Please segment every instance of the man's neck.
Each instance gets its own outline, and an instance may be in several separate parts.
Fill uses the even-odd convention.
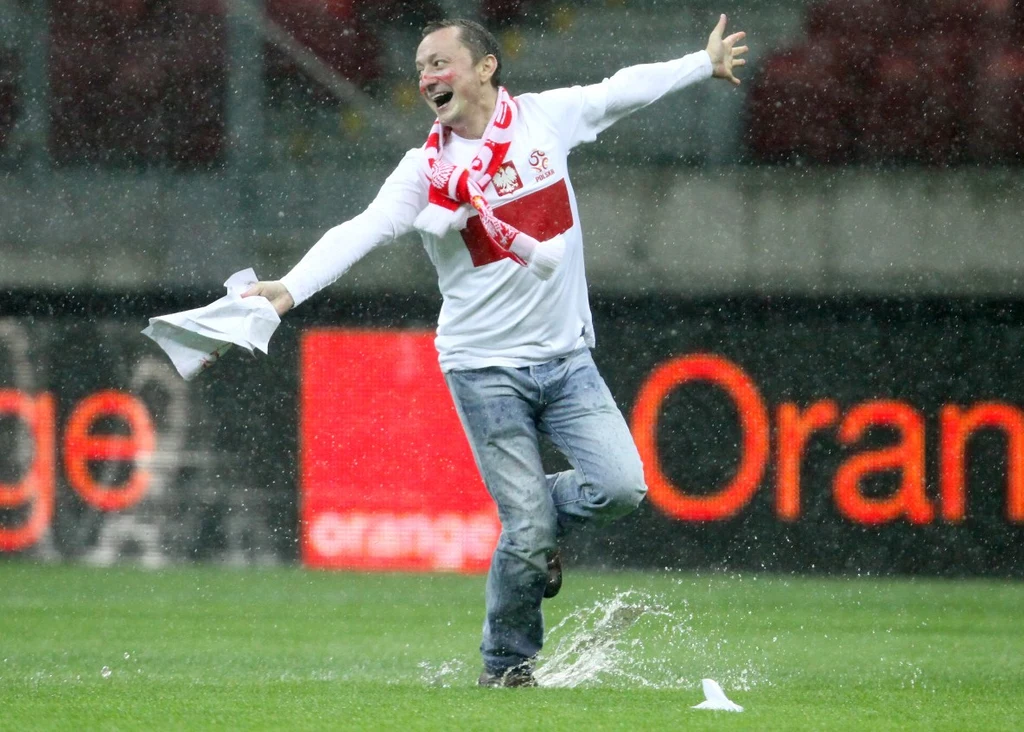
[[[494,113],[498,97],[497,89],[489,86],[489,92],[481,99],[481,103],[468,111],[463,123],[452,126],[452,132],[462,138],[471,139],[478,139],[482,138]]]

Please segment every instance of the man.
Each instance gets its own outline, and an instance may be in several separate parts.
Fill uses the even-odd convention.
[[[673,61],[625,68],[600,84],[511,97],[500,85],[500,50],[493,36],[473,21],[454,20],[428,24],[416,53],[421,95],[437,117],[425,146],[408,152],[364,213],[329,231],[281,281],[259,282],[245,293],[267,297],[281,315],[335,280],[370,249],[417,228],[437,273],[443,300],[436,337],[440,364],[487,489],[496,504],[503,529],[487,577],[481,686],[533,686],[532,663],[543,641],[542,597],[555,595],[562,581],[556,539],[580,521],[617,518],[635,509],[646,492],[641,462],[625,421],[591,358],[594,336],[583,265],[582,235],[574,192],[566,172],[568,153],[629,113],[694,82],[712,76],[738,84],[733,69],[744,64],[741,32],[723,38],[727,18],[722,14],[705,50]],[[546,476],[538,447],[542,435],[568,458],[573,469]]]

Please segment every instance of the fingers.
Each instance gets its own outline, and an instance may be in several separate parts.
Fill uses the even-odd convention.
[[[241,297],[261,296],[267,299],[273,306],[279,315],[283,315],[294,306],[295,302],[291,294],[280,281],[260,281],[252,285],[242,293]]]
[[[729,49],[729,72],[728,81],[735,86],[741,85],[741,80],[736,77],[733,73],[733,69],[737,67],[741,67],[746,65],[746,60],[738,57],[744,54],[749,50],[748,46],[733,46],[734,43],[741,40],[745,37],[745,33],[741,32],[732,35],[723,42],[724,46]]]
[[[725,28],[727,23],[727,17],[725,14],[721,14],[718,22],[713,32],[714,33],[721,37],[724,33]]]
[[[716,46],[722,43],[722,39],[725,27],[726,27],[726,18],[725,14],[722,14],[717,24],[710,34],[709,37],[709,46]]]
[[[717,23],[709,38],[707,50],[713,64],[713,76],[725,79],[735,86],[742,83],[733,73],[733,68],[745,66],[746,61],[738,57],[750,50],[746,45],[735,46],[746,38],[746,33],[742,31],[731,34],[723,38],[727,22],[726,14],[721,14]]]
[[[268,281],[259,281],[251,285],[247,290],[242,293],[241,297],[262,296],[268,299],[273,300],[278,294],[275,287],[276,282]]]

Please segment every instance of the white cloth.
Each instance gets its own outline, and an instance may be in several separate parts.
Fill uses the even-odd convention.
[[[542,240],[563,233],[565,256],[549,280],[540,280],[510,260],[490,259],[467,239],[474,226],[472,217],[465,230],[441,238],[423,233],[423,244],[436,269],[443,300],[436,341],[442,371],[493,366],[522,367],[545,362],[595,341],[583,263],[582,235],[575,197],[567,172],[567,155],[576,145],[593,140],[616,121],[666,95],[712,75],[710,57],[702,51],[673,61],[627,67],[601,83],[517,96],[521,114],[506,160],[483,193],[499,218]],[[328,232],[282,280],[297,304],[331,283],[370,249],[413,230],[413,222],[427,204],[428,182],[423,172],[425,151],[421,148],[408,151],[365,212]],[[444,159],[455,165],[468,165],[479,148],[479,142],[452,135],[444,150]]]
[[[149,326],[141,332],[154,341],[167,353],[178,372],[187,381],[214,363],[233,345],[240,346],[252,354],[257,350],[267,353],[270,339],[280,322],[280,317],[268,299],[258,296],[242,298],[241,294],[259,279],[251,268],[234,273],[224,284],[228,294],[204,307],[172,314],[150,318]]]

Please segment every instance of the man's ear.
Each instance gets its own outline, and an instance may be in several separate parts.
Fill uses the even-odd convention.
[[[486,54],[480,61],[477,66],[481,82],[488,82],[495,72],[497,65],[497,60],[495,56],[491,54]]]

